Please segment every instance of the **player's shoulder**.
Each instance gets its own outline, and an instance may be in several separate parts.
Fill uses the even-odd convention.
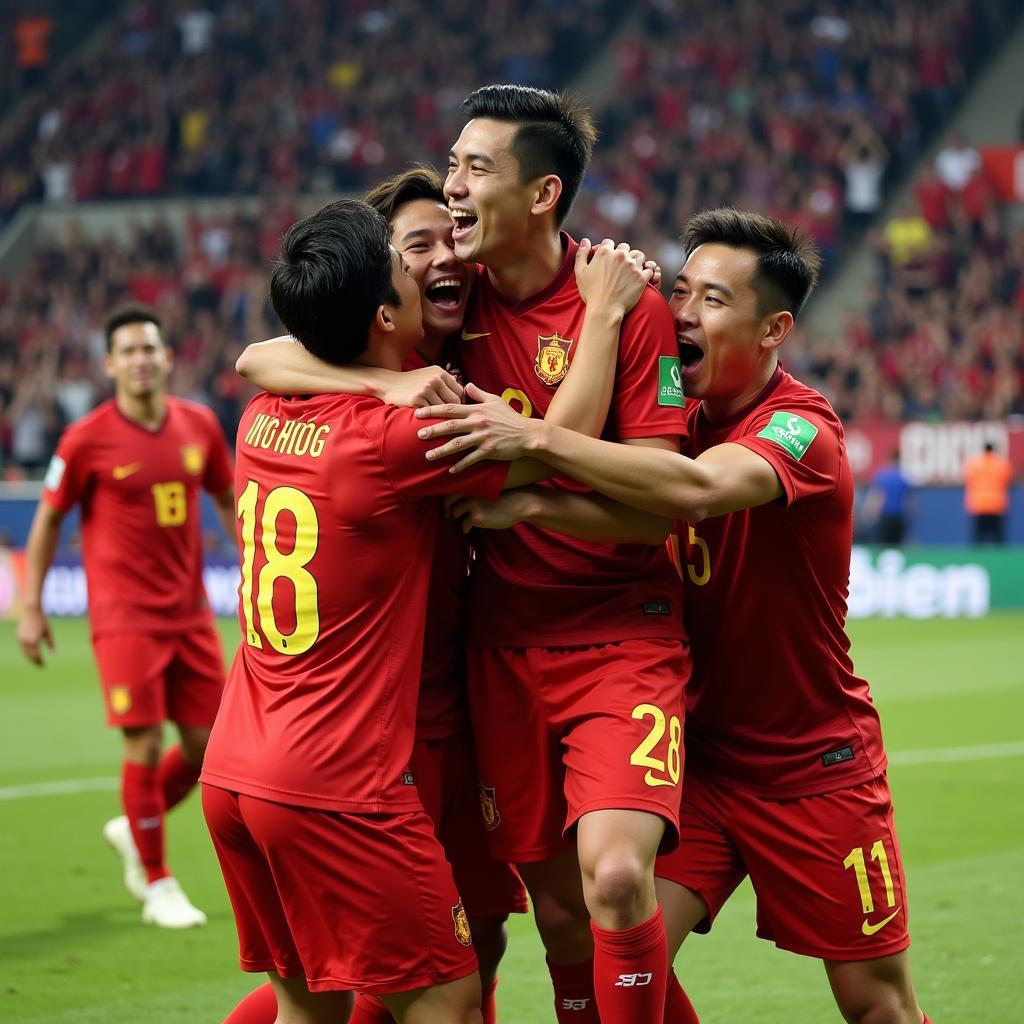
[[[65,444],[77,442],[85,439],[98,430],[108,430],[112,419],[116,421],[122,418],[113,399],[108,399],[78,419],[66,426],[62,435],[62,440]]]
[[[763,419],[766,413],[779,414],[786,412],[801,416],[842,436],[842,426],[838,416],[825,396],[816,390],[783,371],[778,385],[757,406],[752,412],[750,418]]]
[[[170,395],[166,399],[168,412],[177,418],[202,420],[209,422],[216,422],[215,412],[208,406],[198,401]]]

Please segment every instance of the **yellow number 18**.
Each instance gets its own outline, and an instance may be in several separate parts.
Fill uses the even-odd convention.
[[[295,488],[284,486],[275,488],[266,495],[261,519],[262,547],[266,560],[258,575],[255,604],[259,614],[261,633],[255,626],[253,591],[253,572],[255,556],[255,531],[259,498],[259,484],[251,479],[238,499],[238,516],[242,521],[243,546],[241,596],[247,643],[252,647],[263,648],[262,635],[278,653],[293,656],[306,652],[317,640],[319,633],[318,593],[316,580],[305,567],[316,554],[319,537],[319,525],[315,507],[307,495]],[[289,580],[294,588],[295,612],[295,630],[287,636],[281,632],[275,618],[273,603],[275,581],[282,578]],[[279,516],[287,510],[295,519],[295,543],[290,551],[282,551],[277,544],[277,524]]]

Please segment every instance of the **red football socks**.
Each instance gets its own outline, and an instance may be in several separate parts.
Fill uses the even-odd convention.
[[[165,813],[178,804],[196,786],[202,765],[192,763],[185,758],[180,745],[168,748],[161,761],[159,767],[159,781],[163,796]]]
[[[498,982],[496,977],[489,985],[483,988],[482,993],[481,1008],[483,1020],[483,1024],[497,1024],[496,990]]]
[[[575,964],[555,964],[548,959],[547,964],[554,990],[556,1019],[559,1024],[601,1024],[597,1009],[594,988],[594,961],[588,960]]]
[[[123,765],[122,782],[122,802],[141,861],[150,883],[170,875],[165,863],[164,828],[164,805],[157,766],[151,766],[125,761]]]
[[[353,1012],[349,1019],[348,1024],[394,1024],[392,1016],[385,1006],[377,999],[371,996],[357,995]]]
[[[602,1024],[662,1024],[665,1008],[668,970],[668,947],[662,912],[659,906],[652,917],[637,926],[620,930],[606,930],[591,922],[595,945],[594,966],[594,991]]]
[[[247,995],[225,1019],[222,1024],[274,1024],[277,1017],[277,1001],[272,985],[268,982]]]
[[[679,982],[674,972],[670,972],[667,986],[663,1024],[699,1024],[699,1019],[691,1002]]]

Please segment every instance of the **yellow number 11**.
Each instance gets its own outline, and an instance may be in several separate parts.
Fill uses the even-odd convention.
[[[867,875],[867,869],[863,847],[858,847],[851,850],[843,862],[844,869],[854,869],[864,915],[873,914],[874,906]],[[883,842],[879,840],[872,845],[870,852],[871,861],[878,861],[885,887],[887,903],[890,908],[895,906],[894,886]]]

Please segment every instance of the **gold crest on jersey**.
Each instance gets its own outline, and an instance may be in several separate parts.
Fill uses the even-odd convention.
[[[455,935],[458,942],[463,945],[468,947],[472,944],[472,940],[468,918],[461,899],[456,906],[453,906],[451,911],[455,930]]]
[[[487,831],[494,831],[500,826],[501,817],[496,805],[494,787],[479,785],[479,791],[480,803],[484,826]]]
[[[550,336],[538,336],[538,352],[535,362],[535,371],[539,379],[545,384],[552,386],[556,385],[565,377],[570,364],[569,355],[574,339],[563,339],[555,332]]]
[[[198,475],[203,471],[204,463],[204,455],[203,448],[199,445],[186,445],[181,447],[181,454],[184,467],[189,474],[194,475]]]
[[[112,712],[118,715],[123,715],[132,707],[131,692],[127,686],[117,685],[110,688],[109,701]]]

